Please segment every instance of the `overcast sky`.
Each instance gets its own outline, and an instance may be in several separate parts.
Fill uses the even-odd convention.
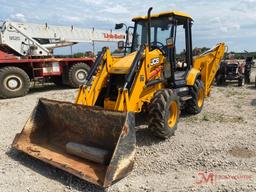
[[[145,15],[149,7],[152,6],[154,12],[170,10],[177,10],[185,12],[189,14],[194,18],[193,35],[193,47],[201,47],[203,46],[212,47],[218,42],[225,41],[229,46],[229,50],[240,51],[247,50],[252,51],[256,51],[256,0],[215,0],[210,1],[204,0],[136,0],[138,1],[130,0],[123,1],[111,0],[54,0],[28,0],[24,1],[16,0],[0,0],[1,5],[0,16],[0,20],[8,20],[41,23],[47,23],[55,25],[73,25],[79,27],[92,27],[106,29],[112,29],[115,23],[124,22],[131,25],[131,17],[139,15]],[[78,49],[82,49],[80,46]]]

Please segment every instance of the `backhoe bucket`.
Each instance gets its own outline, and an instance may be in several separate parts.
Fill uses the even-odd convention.
[[[125,112],[110,111],[95,107],[90,107],[63,102],[44,99],[40,99],[37,106],[32,113],[21,133],[16,135],[12,145],[15,148],[43,161],[68,172],[82,179],[103,187],[107,187],[124,177],[132,170],[134,161],[136,136],[135,138],[135,122],[133,113]]]

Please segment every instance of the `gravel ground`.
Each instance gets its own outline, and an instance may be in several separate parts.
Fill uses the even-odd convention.
[[[158,191],[256,191],[256,90],[253,85],[245,86],[241,88],[231,85],[227,87],[214,87],[210,98],[205,101],[204,109],[200,115],[192,116],[182,115],[175,136],[165,141],[161,141],[151,136],[145,125],[141,125],[137,127],[137,150],[134,170],[131,174],[108,189],[108,191],[114,192],[119,191]],[[24,192],[51,191],[100,191],[102,190],[63,171],[59,170],[40,161],[32,158],[22,153],[12,150],[10,146],[14,138],[15,134],[21,131],[26,120],[37,103],[38,98],[43,97],[60,100],[73,101],[77,91],[68,89],[59,89],[52,86],[34,88],[28,96],[16,99],[0,100],[0,191],[19,191]]]

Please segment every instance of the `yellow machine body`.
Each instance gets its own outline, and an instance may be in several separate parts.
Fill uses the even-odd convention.
[[[145,87],[148,81],[163,77],[163,71],[166,60],[162,53],[158,50],[156,50],[149,52],[148,48],[145,49],[143,63],[137,76],[134,85],[129,95],[127,90],[120,91],[116,101],[111,101],[105,97],[104,106],[105,109],[120,111],[140,112],[144,103],[149,103],[153,97],[154,93],[158,90],[166,87],[165,83],[160,83],[149,87]],[[103,87],[106,86],[108,74],[128,74],[133,60],[136,53],[132,53],[114,63],[109,48],[105,55],[106,65],[101,69],[99,69],[96,75],[91,87],[82,86],[77,97],[76,102],[78,104],[89,106],[94,106]],[[194,58],[193,65],[186,78],[186,82],[187,86],[193,86],[197,78],[200,76],[205,86],[204,96],[209,96],[214,79],[219,67],[219,64],[225,53],[225,43],[221,43],[207,52]],[[151,61],[156,58],[160,59],[158,65],[150,65]],[[157,72],[153,77],[153,74],[156,70]]]

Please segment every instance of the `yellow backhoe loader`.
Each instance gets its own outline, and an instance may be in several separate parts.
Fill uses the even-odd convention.
[[[21,133],[16,135],[12,146],[17,149],[90,182],[106,188],[127,175],[133,169],[136,142],[134,113],[146,112],[148,117],[144,120],[154,135],[164,139],[173,135],[177,127],[180,111],[184,110],[192,114],[198,114],[202,110],[205,96],[209,95],[214,78],[225,51],[224,43],[220,43],[214,48],[205,53],[194,58],[192,56],[192,40],[191,29],[193,21],[191,16],[181,12],[173,11],[151,15],[151,7],[147,16],[134,18],[134,28],[132,44],[129,53],[122,57],[113,57],[108,47],[103,48],[101,53],[97,58],[93,67],[88,75],[86,84],[80,87],[79,93],[74,104],[66,102],[55,101],[46,99],[40,99]],[[178,37],[184,38],[184,54],[177,54]]]

